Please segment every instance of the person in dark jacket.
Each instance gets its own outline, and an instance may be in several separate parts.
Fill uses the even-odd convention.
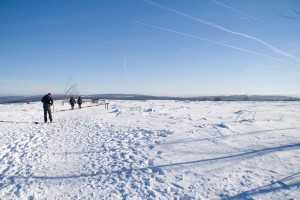
[[[74,98],[72,96],[70,100],[71,108],[73,111],[74,107],[74,106],[76,102]]]
[[[41,100],[43,102],[44,116],[44,121],[46,124],[47,120],[47,113],[48,113],[50,121],[51,123],[52,121],[51,107],[53,104],[53,100],[51,96],[51,93],[48,93],[48,94],[44,96]]]
[[[81,109],[82,100],[80,96],[77,101],[78,107]]]

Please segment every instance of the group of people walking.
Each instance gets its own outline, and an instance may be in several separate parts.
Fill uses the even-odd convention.
[[[47,114],[48,114],[50,122],[54,121],[53,120],[52,118],[51,107],[53,104],[53,100],[51,96],[51,93],[46,94],[48,95],[42,96],[44,97],[40,100],[43,102],[44,116],[44,122],[46,123],[48,119],[47,118]],[[76,99],[75,101],[74,97],[71,97],[70,102],[69,100],[71,107],[71,109],[74,110],[74,107],[76,103]],[[81,110],[81,105],[83,102],[81,97],[79,97],[77,101],[78,106]]]
[[[71,109],[73,110],[76,103],[75,99],[72,97],[71,97],[70,101]],[[80,96],[77,101],[78,107],[81,109],[82,100]]]

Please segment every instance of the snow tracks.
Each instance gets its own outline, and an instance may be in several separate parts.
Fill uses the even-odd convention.
[[[161,195],[157,191],[160,186],[163,182],[163,171],[153,167],[153,161],[147,154],[153,147],[153,145],[159,143],[161,138],[166,136],[171,133],[167,131],[161,130],[156,131],[137,128],[119,128],[109,123],[93,117],[89,113],[86,115],[75,117],[68,114],[61,114],[60,119],[54,123],[48,124],[27,124],[23,131],[22,137],[7,146],[1,154],[1,169],[0,167],[1,181],[0,196],[10,199],[67,199],[94,198],[115,199],[136,198],[155,198]]]

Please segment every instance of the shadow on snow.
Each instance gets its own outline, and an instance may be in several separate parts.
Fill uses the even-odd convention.
[[[275,147],[268,148],[246,152],[238,154],[231,155],[220,157],[206,159],[193,161],[181,162],[174,163],[162,165],[144,167],[142,168],[134,168],[124,169],[113,171],[106,173],[96,172],[98,173],[93,173],[89,174],[83,173],[77,175],[49,176],[30,176],[26,177],[22,176],[12,176],[8,178],[13,179],[31,179],[50,180],[71,179],[82,178],[99,176],[112,174],[131,173],[134,171],[145,171],[150,169],[159,171],[160,169],[164,168],[180,166],[205,163],[222,161],[246,158],[250,158],[263,155],[281,151],[285,151],[292,150],[300,148],[300,143],[295,143],[297,144],[292,144]]]
[[[292,175],[286,177],[280,180],[276,181],[271,181],[271,183],[254,189],[243,192],[235,196],[227,197],[222,198],[222,199],[231,200],[250,199],[249,197],[251,197],[265,194],[278,191],[281,190],[288,190],[288,192],[285,196],[290,194],[299,189],[300,187],[300,182],[299,178],[300,176],[300,172],[299,172]],[[290,183],[285,183],[285,182],[289,182]]]
[[[244,133],[229,135],[224,135],[216,137],[203,138],[199,139],[187,139],[176,141],[164,143],[159,144],[162,145],[170,145],[184,143],[190,143],[195,142],[208,141],[216,139],[220,139],[225,138],[234,137],[248,135],[253,135],[266,133],[271,132],[279,131],[294,130],[300,130],[300,128],[294,127],[296,128],[275,129],[263,130],[250,132],[248,133]]]
[[[0,123],[6,123],[19,124],[31,124],[35,122],[28,122],[22,121],[24,122],[20,121],[6,121],[0,120]]]

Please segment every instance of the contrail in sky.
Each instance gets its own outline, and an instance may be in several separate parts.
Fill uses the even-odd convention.
[[[279,49],[259,39],[249,35],[233,31],[228,29],[224,27],[213,23],[205,20],[194,17],[176,10],[169,8],[153,2],[146,0],[142,0],[144,1],[155,6],[172,12],[190,19],[215,28],[223,31],[237,35],[242,36],[249,39],[256,41],[266,46],[278,54],[286,56],[294,59],[298,61],[298,59],[294,56],[287,53],[282,50]]]
[[[139,24],[150,27],[166,31],[173,33],[174,33],[190,37],[212,43],[219,45],[228,47],[234,49],[253,54],[264,57],[270,59],[278,61],[292,65],[299,67],[300,67],[300,65],[299,65],[292,63],[273,57],[257,52],[234,46],[230,45],[220,42],[214,41],[204,38],[200,37],[185,33],[176,31],[174,30],[169,29],[144,23],[140,22],[135,22],[138,24]]]
[[[245,13],[233,8],[221,3],[214,0],[211,0],[212,2],[218,4],[231,10],[233,10],[233,11],[248,17],[254,19],[254,20],[258,20],[259,22],[259,19],[255,17]]]

